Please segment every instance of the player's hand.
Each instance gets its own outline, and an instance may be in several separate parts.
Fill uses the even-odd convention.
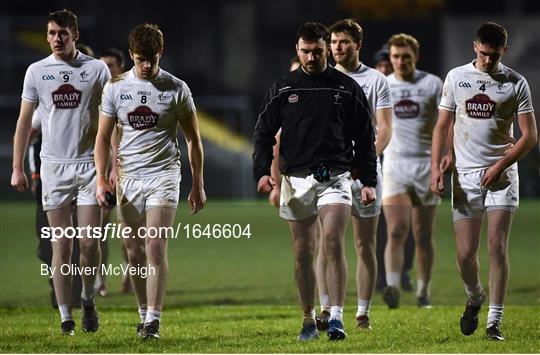
[[[442,197],[444,193],[445,188],[444,183],[444,177],[443,172],[442,172],[440,167],[439,166],[436,170],[432,168],[431,173],[431,191],[436,195],[440,197]]]
[[[269,198],[268,199],[271,205],[272,205],[277,208],[278,207],[279,207],[281,191],[280,193],[280,187],[276,184],[269,194]]]
[[[113,208],[114,206],[110,204],[106,201],[105,194],[108,192],[112,194],[114,194],[114,190],[109,183],[103,176],[99,176],[97,179],[96,186],[96,198],[98,202],[99,205],[103,208]]]
[[[449,153],[451,154],[447,154],[442,157],[440,165],[440,171],[444,174],[449,172],[452,167],[453,163],[453,158],[451,152]]]
[[[488,187],[493,183],[497,181],[501,178],[504,171],[504,167],[497,163],[487,169],[481,181],[481,187]],[[510,144],[508,148],[504,151],[504,155],[507,155],[514,148],[514,144]]]
[[[376,189],[373,187],[368,186],[364,186],[361,190],[361,200],[364,206],[365,206],[377,200],[376,193]]]
[[[498,164],[496,164],[487,169],[484,175],[481,180],[481,187],[488,187],[493,183],[499,180],[503,174],[504,170],[499,167]]]
[[[188,199],[188,200],[190,207],[190,214],[195,214],[199,212],[204,206],[207,200],[204,188],[192,187],[192,189],[189,194]]]
[[[258,182],[257,191],[260,192],[267,194],[270,193],[276,184],[275,183],[275,179],[268,175],[263,175]]]
[[[22,169],[14,169],[11,178],[11,186],[15,188],[18,192],[22,192],[28,189],[29,183],[28,185],[28,180],[26,175]]]

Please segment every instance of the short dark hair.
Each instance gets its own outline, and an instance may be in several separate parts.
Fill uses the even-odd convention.
[[[476,40],[483,44],[486,44],[497,48],[500,47],[505,47],[507,44],[508,35],[505,28],[493,22],[484,22],[478,30],[476,36]]]
[[[146,56],[153,56],[162,51],[164,44],[164,38],[162,32],[157,25],[147,23],[136,26],[129,35],[129,48],[133,53],[137,53]]]
[[[394,34],[388,41],[387,45],[389,50],[391,46],[402,47],[407,47],[407,46],[411,48],[416,56],[418,56],[420,46],[418,41],[412,36],[408,34],[402,33],[398,33],[400,34]]]
[[[296,38],[296,44],[300,38],[307,41],[317,41],[320,39],[324,40],[327,43],[329,43],[329,38],[330,34],[328,28],[324,24],[317,22],[306,22],[299,27],[297,31]]]
[[[124,53],[120,50],[116,48],[110,48],[108,49],[104,50],[100,57],[111,57],[115,58],[120,67],[123,69],[125,65],[125,58]]]
[[[91,47],[85,44],[81,43],[77,43],[76,45],[76,49],[80,51],[82,53],[91,57],[95,57],[95,53]]]
[[[349,19],[344,19],[337,22],[331,25],[329,29],[330,33],[347,33],[352,37],[354,41],[358,43],[363,40],[363,30],[357,21],[351,18],[347,18]]]
[[[73,33],[78,32],[78,23],[77,16],[72,12],[66,9],[63,9],[50,13],[47,19],[47,23],[54,22],[58,24],[59,26],[69,28]]]

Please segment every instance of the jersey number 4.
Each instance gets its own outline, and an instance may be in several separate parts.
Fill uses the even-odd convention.
[[[479,89],[480,91],[485,92],[486,90],[485,84],[482,84]]]

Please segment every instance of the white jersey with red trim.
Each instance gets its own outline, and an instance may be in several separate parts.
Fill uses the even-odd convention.
[[[435,75],[419,70],[415,70],[412,82],[399,80],[392,74],[387,76],[393,107],[393,116],[392,137],[385,151],[385,159],[420,158],[426,159],[431,157],[431,148],[432,136],[438,113],[437,109],[440,100],[442,89],[442,81]]]
[[[513,121],[517,114],[534,112],[529,86],[525,78],[513,70],[500,63],[496,71],[489,73],[478,70],[473,62],[453,69],[448,73],[444,85],[443,94],[439,108],[455,113],[454,136],[454,148],[456,156],[456,168],[461,172],[470,172],[485,169],[493,165],[504,156],[504,152],[515,142],[513,135]]]
[[[388,84],[385,76],[378,71],[367,66],[362,63],[358,70],[354,72],[346,73],[356,81],[362,89],[370,105],[373,119],[372,123],[375,128],[377,127],[376,116],[375,117],[376,110],[386,108],[392,108]]]
[[[42,146],[40,155],[42,162],[69,163],[92,162],[95,140],[97,132],[99,108],[103,87],[110,78],[110,73],[106,65],[102,62],[77,51],[75,58],[69,62],[55,58],[52,54],[46,58],[30,65],[25,76],[22,96],[23,100],[39,104],[35,111],[41,122]]]
[[[192,97],[191,92],[186,83],[161,69],[153,80],[139,79],[135,74],[135,68],[112,80],[105,86],[101,108],[101,112],[110,117],[117,117],[117,124],[119,141],[118,158],[118,172],[120,176],[132,178],[147,178],[180,173],[180,155],[177,139],[178,120],[189,119],[196,110]]]

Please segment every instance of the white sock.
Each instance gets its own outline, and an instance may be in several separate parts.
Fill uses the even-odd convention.
[[[303,320],[303,324],[315,324],[315,310],[313,307],[313,309],[307,312],[304,312]]]
[[[426,282],[423,281],[425,280],[417,279],[417,289],[416,293],[417,297],[430,297],[430,288],[431,282],[426,283]]]
[[[388,286],[399,288],[401,279],[401,273],[392,271],[387,271],[386,274],[386,281]]]
[[[147,324],[151,323],[152,321],[156,320],[160,321],[161,319],[161,311],[153,310],[148,309],[144,323]]]
[[[61,322],[62,322],[74,319],[72,317],[72,315],[71,310],[69,305],[65,304],[59,304],[58,307],[60,312],[61,318]]]
[[[342,321],[343,315],[343,307],[337,306],[331,306],[330,309],[330,320],[336,319],[337,320]]]
[[[90,301],[94,299],[95,292],[95,288],[94,284],[90,285],[87,285],[83,283],[81,295],[81,299],[84,301]]]
[[[138,307],[138,312],[140,316],[141,323],[144,323],[146,318],[147,312],[147,305],[142,305]]]
[[[320,302],[320,306],[321,312],[324,311],[330,312],[329,295],[327,294],[321,294],[320,296],[319,294]]]
[[[465,290],[468,298],[471,302],[474,306],[474,304],[479,305],[481,302],[481,297],[484,293],[484,291],[480,280],[476,285],[472,286],[465,284]]]
[[[489,303],[489,308],[487,322],[486,328],[492,327],[491,326],[495,323],[496,323],[500,324],[502,321],[504,305],[502,304],[495,304]]]
[[[358,299],[358,309],[356,315],[356,317],[362,316],[365,315],[365,316],[369,316],[369,314],[371,303],[371,299],[367,300],[362,299]]]

